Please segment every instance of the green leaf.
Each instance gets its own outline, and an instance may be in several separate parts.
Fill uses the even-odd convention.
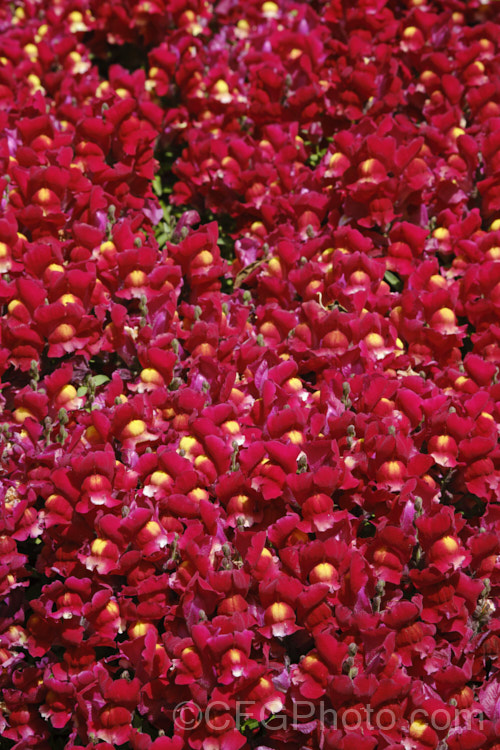
[[[85,386],[80,386],[77,390],[77,397],[82,397],[86,395],[87,393],[87,387]]]
[[[158,197],[162,195],[163,190],[162,188],[162,184],[160,175],[157,174],[154,179],[152,184],[152,188],[154,192]]]
[[[100,386],[110,381],[109,377],[103,374],[98,374],[94,376],[93,377],[93,381],[96,387]]]
[[[404,285],[403,281],[399,275],[389,270],[387,270],[384,275],[384,281],[390,286],[393,291],[399,292],[403,290]]]

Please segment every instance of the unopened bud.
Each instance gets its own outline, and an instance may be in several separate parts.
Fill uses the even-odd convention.
[[[353,656],[350,656],[343,662],[342,667],[342,673],[348,675],[353,666],[354,662]]]
[[[307,457],[305,453],[301,453],[298,458],[297,461],[297,473],[303,473],[307,471],[308,465],[307,461]]]
[[[39,379],[39,373],[38,364],[36,360],[32,360],[30,366],[30,376],[33,380],[38,381]]]
[[[68,415],[66,409],[62,408],[61,408],[58,413],[58,419],[61,425],[65,425],[67,424],[69,420]]]
[[[178,390],[182,382],[179,377],[174,377],[170,383],[168,387],[169,390],[172,391]]]

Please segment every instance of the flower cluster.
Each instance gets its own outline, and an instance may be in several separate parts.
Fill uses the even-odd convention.
[[[0,730],[5,747],[21,750],[130,748],[134,750],[376,750],[498,750],[500,730],[500,504],[500,155],[500,15],[495,0],[246,0],[21,0],[0,6],[0,594]]]

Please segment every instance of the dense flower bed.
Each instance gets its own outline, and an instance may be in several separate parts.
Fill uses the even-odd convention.
[[[491,0],[312,0],[120,0],[18,0],[0,5],[0,336],[1,399],[0,448],[0,746],[7,748],[122,748],[162,750],[316,749],[498,750],[500,730],[500,556],[500,454],[497,427],[500,411],[500,3]]]

